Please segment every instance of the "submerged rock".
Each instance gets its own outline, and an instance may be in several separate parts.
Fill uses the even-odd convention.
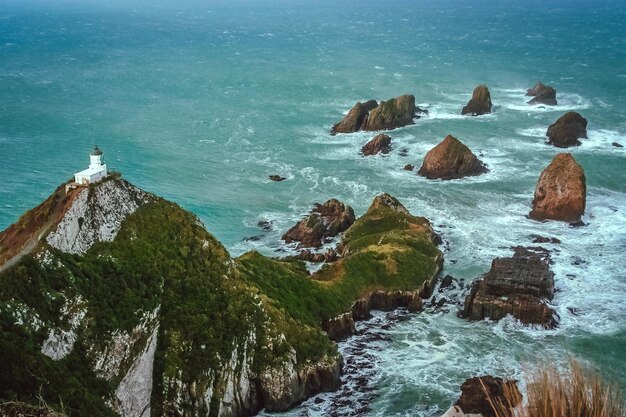
[[[271,175],[270,174],[269,179],[276,182],[280,182],[286,180],[286,178],[279,175]]]
[[[331,130],[331,134],[344,133],[352,133],[361,130],[364,121],[371,110],[378,106],[377,100],[369,100],[365,103],[357,102],[355,105],[341,121],[333,126]]]
[[[335,199],[331,199],[321,205],[316,204],[311,214],[299,222],[283,235],[282,239],[288,244],[295,241],[299,242],[299,247],[318,247],[322,246],[323,240],[329,237],[333,237],[349,228],[355,220],[354,212],[352,208]]]
[[[413,171],[415,167],[411,164],[406,164],[403,169],[407,171]]]
[[[625,147],[624,146],[617,142],[613,142],[612,145],[614,147],[621,148]]]
[[[547,328],[556,327],[557,321],[555,312],[546,304],[546,300],[552,300],[554,293],[554,276],[549,267],[549,261],[547,257],[535,252],[518,248],[512,257],[494,259],[490,269],[482,278],[474,282],[469,295],[467,295],[461,316],[473,321],[488,318],[495,320],[499,320],[510,314],[525,324],[541,325]]]
[[[383,134],[379,134],[372,139],[366,144],[361,148],[361,153],[365,156],[375,155],[379,153],[388,154],[391,150],[391,137],[387,135]]]
[[[553,87],[545,85],[541,82],[537,82],[532,88],[528,89],[526,95],[534,97],[527,103],[534,104],[557,105],[556,95],[556,91]]]
[[[484,164],[472,153],[470,149],[457,139],[449,134],[444,140],[428,152],[425,157],[422,165],[417,174],[430,179],[455,179],[470,176],[475,176],[489,171]]]
[[[415,107],[415,97],[412,95],[404,95],[378,103],[374,100],[370,100],[364,103],[358,102],[356,104],[343,119],[332,127],[331,134],[344,133],[350,133],[362,130],[368,131],[385,130],[389,130],[393,129],[414,123],[414,119],[417,113],[425,113],[426,111]]]
[[[469,101],[466,106],[463,107],[461,114],[465,115],[466,114],[476,116],[491,113],[492,105],[490,94],[487,85],[478,85],[473,91],[472,97]]]
[[[491,406],[489,402],[501,403],[508,408],[513,408],[521,402],[522,396],[517,386],[516,381],[510,380],[505,381],[501,378],[485,375],[487,376],[475,377],[466,380],[461,386],[461,396],[454,406],[460,410],[463,414],[446,414],[443,416],[481,415],[484,417],[497,417]]]
[[[585,210],[586,200],[586,181],[583,168],[577,163],[570,153],[561,153],[556,155],[550,164],[542,173],[537,184],[529,217],[536,220],[556,220],[574,223],[579,222]]]
[[[548,138],[548,143],[558,147],[565,147],[578,146],[582,143],[578,140],[581,138],[587,138],[587,120],[577,112],[570,111],[566,113],[549,126],[546,135]]]

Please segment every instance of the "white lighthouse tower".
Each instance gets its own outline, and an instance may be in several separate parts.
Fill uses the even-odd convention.
[[[86,185],[97,182],[107,176],[107,169],[106,164],[102,163],[103,152],[96,145],[90,154],[90,161],[89,168],[85,170],[79,172],[74,175],[75,181],[78,184],[82,185]]]

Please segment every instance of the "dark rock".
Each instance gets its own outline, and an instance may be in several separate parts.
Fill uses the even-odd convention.
[[[466,114],[470,115],[475,116],[491,113],[492,105],[490,94],[487,85],[478,85],[473,91],[472,97],[469,101],[466,106],[463,107],[461,114],[465,115]]]
[[[332,127],[331,134],[342,133],[349,133],[361,130],[369,131],[384,130],[389,130],[393,129],[414,123],[414,118],[419,117],[416,113],[422,113],[426,111],[415,106],[415,97],[412,95],[404,95],[389,100],[378,103],[374,100],[370,100],[365,103],[358,102],[343,119]]]
[[[244,241],[248,242],[252,242],[259,241],[262,239],[262,236],[250,236],[245,238]]]
[[[572,111],[566,113],[549,126],[546,134],[549,143],[557,147],[565,148],[566,147],[577,146],[582,143],[578,140],[581,138],[587,138],[587,120],[578,113]]]
[[[349,112],[341,121],[333,126],[331,130],[331,134],[334,135],[338,133],[352,133],[361,130],[363,123],[371,110],[377,107],[378,103],[374,100],[370,100],[364,103],[357,102],[353,108]]]
[[[403,148],[399,151],[399,155],[404,157],[408,156],[408,152],[409,152],[407,148]]]
[[[361,152],[365,156],[369,156],[379,154],[377,153],[388,154],[391,150],[391,138],[387,135],[383,134],[379,134],[362,147]]]
[[[612,145],[614,147],[623,148],[624,146],[617,142],[613,142]]]
[[[449,287],[451,284],[452,286],[453,280],[454,278],[450,275],[446,275],[442,280],[440,286],[441,290],[442,289]]]
[[[573,223],[579,222],[585,210],[586,202],[586,181],[583,168],[579,165],[569,153],[561,153],[556,155],[550,164],[542,173],[537,184],[529,217],[536,220],[558,220]]]
[[[331,199],[321,205],[317,204],[313,209],[312,213],[299,222],[294,226],[282,237],[287,244],[295,241],[299,242],[299,247],[320,247],[324,239],[328,237],[332,237],[348,229],[355,219],[354,211],[351,207],[344,204],[335,199]]]
[[[517,250],[511,258],[497,258],[492,261],[491,269],[480,279],[475,281],[472,285],[470,293],[466,298],[462,316],[472,320],[481,320],[488,318],[499,321],[509,313],[525,324],[535,324],[550,328],[556,327],[557,322],[556,313],[546,304],[546,300],[552,300],[554,293],[554,275],[550,270],[547,258],[529,248],[527,251]]]
[[[403,169],[408,171],[412,171],[414,170],[414,166],[410,164],[406,164],[408,165],[405,165]]]
[[[457,139],[449,134],[444,140],[428,152],[425,157],[422,165],[417,174],[430,179],[442,179],[446,180],[479,175],[488,171],[484,164],[472,153],[470,149]]]
[[[385,101],[381,101],[377,107],[371,110],[368,116],[363,123],[363,130],[369,131],[386,130],[393,129],[414,123],[414,119],[416,115],[415,97],[412,95],[404,95]]]
[[[323,321],[321,326],[331,340],[338,341],[342,340],[356,333],[356,330],[352,312],[348,312],[329,320]]]
[[[273,221],[261,220],[257,223],[257,226],[267,232],[272,230],[273,225]]]
[[[445,297],[442,298],[437,302],[436,306],[439,308],[443,307],[447,301]]]
[[[528,89],[526,95],[534,97],[527,103],[534,104],[557,105],[556,95],[556,91],[553,87],[545,85],[538,81],[532,88]]]
[[[286,180],[286,178],[278,175],[271,175],[270,174],[269,179],[276,182],[280,182]]]
[[[513,408],[519,404],[522,398],[516,382],[511,380],[505,381],[501,378],[490,376],[483,376],[467,379],[461,386],[461,396],[455,404],[466,414],[480,414],[484,417],[497,417],[490,404],[490,400],[494,402],[500,402],[508,408]],[[506,391],[512,393],[512,399],[504,395]],[[509,399],[515,400],[510,404]]]
[[[547,237],[535,235],[532,236],[534,238],[532,242],[533,243],[548,243],[559,244],[562,242],[558,239],[553,237]]]

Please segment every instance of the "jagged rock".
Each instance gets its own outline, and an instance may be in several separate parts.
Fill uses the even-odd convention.
[[[574,146],[578,146],[582,143],[578,140],[581,138],[587,138],[587,120],[577,112],[570,111],[566,113],[549,126],[546,135],[548,138],[548,143],[561,148]]]
[[[272,412],[287,410],[312,395],[321,392],[335,391],[341,384],[340,375],[343,364],[340,354],[331,358],[327,358],[325,362],[320,362],[312,364],[298,364],[295,351],[292,350],[281,366],[268,369],[260,375],[260,391],[266,410]]]
[[[454,278],[450,275],[446,275],[442,280],[439,288],[442,289],[444,289],[452,285]]]
[[[541,82],[537,82],[532,88],[528,89],[526,95],[534,97],[527,103],[534,104],[557,105],[556,95],[556,91],[553,87],[545,85]]]
[[[343,119],[332,127],[331,132],[332,136],[338,133],[352,133],[361,130],[364,121],[371,110],[378,106],[377,100],[369,100],[365,103],[357,102],[355,105]]]
[[[413,118],[417,117],[417,113],[426,113],[428,112],[415,106],[415,97],[412,95],[404,95],[378,103],[374,100],[370,100],[364,103],[358,102],[341,121],[333,126],[331,130],[332,135],[339,133],[350,133],[362,130],[368,131],[385,130],[389,130],[415,123]]]
[[[393,129],[414,123],[414,119],[416,115],[415,97],[412,95],[404,95],[385,101],[381,101],[378,106],[370,111],[368,116],[364,121],[362,129],[367,131],[386,130]]]
[[[403,169],[407,171],[412,171],[414,170],[414,166],[410,164],[406,164],[408,165],[405,165]]]
[[[614,147],[623,148],[624,146],[617,142],[613,142],[612,145]]]
[[[326,262],[332,262],[336,260],[338,256],[337,252],[334,248],[330,248],[324,253],[317,253],[313,252],[309,249],[300,251],[297,258],[301,260],[307,261],[315,263]]]
[[[586,204],[586,182],[584,170],[569,153],[561,153],[556,155],[550,164],[541,174],[537,184],[529,217],[536,220],[558,220],[573,223],[580,222],[581,218],[584,213]]]
[[[276,182],[280,182],[286,180],[286,178],[279,175],[271,175],[270,174],[269,179]]]
[[[552,300],[554,293],[554,274],[550,271],[548,258],[530,249],[518,248],[512,258],[497,258],[492,261],[491,269],[480,279],[475,281],[472,285],[470,293],[466,298],[464,308],[460,316],[473,320],[481,320],[488,318],[495,320],[499,320],[510,314],[523,323],[541,325],[548,328],[553,328],[557,325],[556,313],[546,304],[546,300]]]
[[[561,242],[558,238],[533,235],[532,237],[534,238],[532,242],[533,243],[547,243],[560,244]]]
[[[356,332],[355,323],[354,317],[352,312],[350,311],[332,319],[328,320],[322,322],[322,329],[326,332],[328,336],[331,340],[338,341],[352,335]]]
[[[463,107],[461,114],[465,115],[466,114],[470,115],[475,116],[491,113],[492,105],[490,94],[487,85],[478,85],[473,91],[472,97],[469,101],[466,106]]]
[[[320,247],[324,238],[332,237],[348,229],[356,219],[352,207],[346,205],[335,199],[331,199],[321,205],[316,204],[311,214],[306,217],[290,229],[282,238],[287,243],[297,241],[300,247]]]
[[[517,381],[510,380],[506,381],[500,378],[487,375],[485,376],[471,378],[465,381],[461,386],[461,395],[459,399],[455,404],[464,414],[478,414],[484,417],[497,417],[490,404],[490,400],[495,403],[501,403],[508,408],[513,408],[521,402],[522,397],[517,385]],[[504,396],[507,391],[512,395]]]
[[[366,144],[361,148],[361,153],[365,156],[375,155],[379,153],[388,154],[391,150],[391,137],[387,135],[383,134],[379,134],[372,139]]]
[[[474,176],[479,175],[488,171],[484,164],[472,153],[470,149],[457,139],[449,134],[444,140],[428,152],[425,157],[422,165],[417,174],[430,179],[455,179],[470,176]]]

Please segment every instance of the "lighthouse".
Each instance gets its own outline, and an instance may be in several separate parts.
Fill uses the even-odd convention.
[[[107,165],[102,163],[103,152],[96,145],[90,154],[90,163],[88,168],[75,174],[74,176],[76,184],[85,185],[97,182],[107,176]]]

